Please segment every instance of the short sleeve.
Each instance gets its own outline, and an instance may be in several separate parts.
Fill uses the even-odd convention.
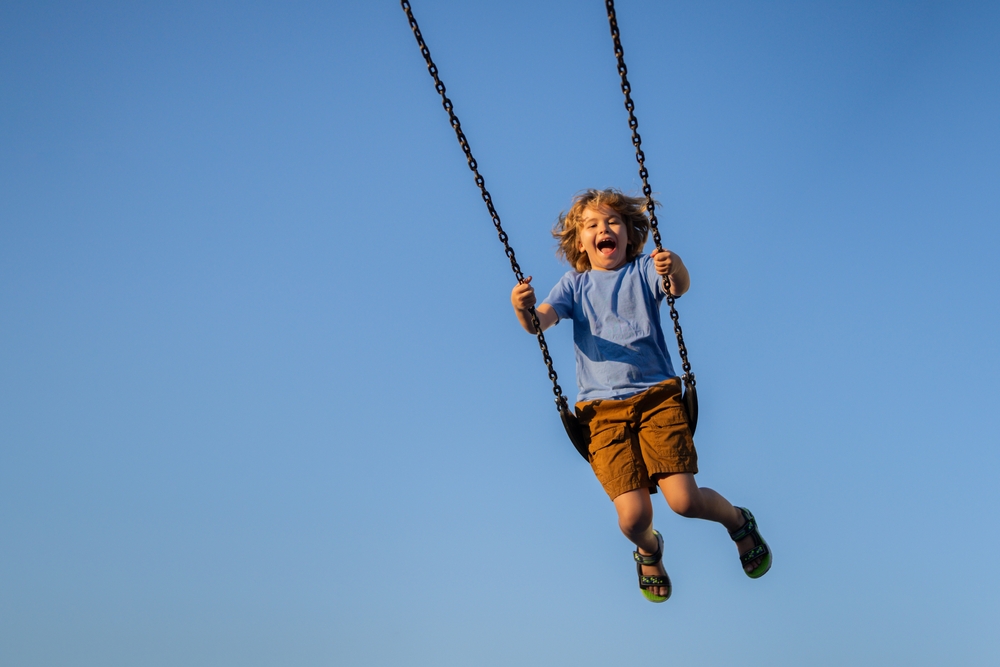
[[[558,316],[559,320],[568,319],[572,319],[574,306],[574,282],[572,272],[564,275],[556,285],[552,289],[549,294],[543,301],[543,303],[550,305]]]

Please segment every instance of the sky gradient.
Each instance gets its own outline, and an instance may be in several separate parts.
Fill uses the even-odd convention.
[[[693,287],[678,303],[701,401],[698,481],[753,510],[775,555],[771,573],[751,582],[722,527],[674,516],[658,498],[655,506],[675,595],[664,605],[650,605],[637,590],[631,547],[617,529],[613,507],[563,434],[536,342],[521,330],[510,307],[511,271],[398,3],[4,3],[0,8],[0,509],[0,663],[13,666],[502,665],[615,665],[646,652],[658,662],[698,665],[997,665],[1000,658],[997,550],[1000,317],[995,285],[1000,275],[1000,5],[986,2],[620,2],[618,19],[664,243],[686,260]],[[597,0],[487,3],[430,0],[412,6],[523,269],[543,294],[568,268],[555,259],[551,225],[581,188],[640,187],[603,4]],[[563,388],[575,397],[571,330],[559,325],[547,336]]]

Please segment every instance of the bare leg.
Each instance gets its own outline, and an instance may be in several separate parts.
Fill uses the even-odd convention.
[[[743,514],[717,492],[709,488],[698,487],[693,475],[688,473],[678,473],[658,477],[657,482],[669,506],[677,513],[686,517],[703,519],[721,523],[730,533],[744,526],[745,520]],[[737,542],[738,553],[743,554],[754,546],[753,539],[749,536]],[[745,565],[744,569],[749,572],[756,568],[762,559],[757,559]]]
[[[644,555],[653,555],[659,545],[653,531],[653,511],[649,490],[644,488],[624,493],[616,497],[613,501],[618,514],[619,526],[624,535],[637,546],[639,552]],[[662,562],[654,566],[642,566],[643,575],[666,575]],[[657,595],[667,595],[668,589],[664,587],[653,587],[647,590]]]

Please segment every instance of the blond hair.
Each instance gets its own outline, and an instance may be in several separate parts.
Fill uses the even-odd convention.
[[[628,242],[626,250],[626,262],[631,262],[641,253],[647,239],[649,228],[649,221],[647,215],[647,200],[642,197],[630,197],[615,189],[610,188],[602,190],[589,189],[575,196],[570,209],[561,214],[551,234],[558,240],[557,255],[566,260],[577,272],[584,272],[592,268],[587,254],[579,249],[578,234],[584,213],[589,207],[607,206],[620,216],[626,227]]]

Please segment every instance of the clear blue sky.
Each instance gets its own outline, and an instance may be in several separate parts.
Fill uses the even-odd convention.
[[[700,481],[754,511],[776,555],[773,570],[758,582],[745,578],[724,530],[656,509],[675,592],[668,604],[651,606],[637,591],[630,544],[618,533],[612,506],[562,433],[536,343],[518,327],[508,300],[513,277],[398,3],[3,3],[0,17],[0,662],[10,666],[427,665],[605,665],[646,660],[687,665],[998,665],[998,473],[1000,176],[1000,5],[988,2],[683,3],[619,0],[618,13],[665,244],[686,259],[694,285],[679,305],[701,396]],[[524,270],[544,292],[566,269],[554,257],[550,226],[578,189],[638,184],[602,1],[416,2],[413,7]],[[548,336],[564,388],[575,395],[571,331],[560,325]]]

